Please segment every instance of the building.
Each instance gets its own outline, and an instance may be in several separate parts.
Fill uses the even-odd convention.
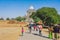
[[[29,6],[31,7],[27,10],[26,19],[27,22],[33,22],[33,19],[29,17],[31,16],[34,11],[35,13],[35,10],[33,6]]]

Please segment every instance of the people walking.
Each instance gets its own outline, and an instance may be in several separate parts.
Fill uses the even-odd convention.
[[[35,22],[33,26],[34,30],[35,31],[37,27]]]
[[[60,25],[58,25],[58,30],[59,28],[58,33],[58,39],[60,39]]]
[[[53,38],[53,25],[51,25],[48,27],[49,33],[48,37],[51,39]]]
[[[21,34],[22,32],[22,37],[24,33],[24,28],[22,26]]]
[[[32,24],[29,24],[29,33],[31,33],[32,28]]]
[[[60,24],[58,24],[59,31],[58,35],[60,39]]]
[[[34,32],[36,29],[36,25],[34,25]]]
[[[57,24],[56,24],[53,29],[54,29],[54,40],[57,40],[58,39],[58,35],[59,29]]]
[[[41,34],[42,30],[42,24],[40,24],[38,25],[39,31],[39,35],[42,36],[42,32]]]

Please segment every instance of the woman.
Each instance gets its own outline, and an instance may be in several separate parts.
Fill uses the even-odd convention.
[[[42,36],[42,32],[41,34],[42,30],[42,24],[40,24],[38,25],[39,31],[39,35]]]

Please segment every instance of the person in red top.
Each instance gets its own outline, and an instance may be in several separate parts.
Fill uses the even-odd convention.
[[[36,23],[34,23],[34,27],[33,25],[34,28],[34,32],[36,29]]]
[[[24,30],[23,26],[21,31],[22,35],[23,37]]]
[[[34,32],[36,28],[36,27],[34,24]]]

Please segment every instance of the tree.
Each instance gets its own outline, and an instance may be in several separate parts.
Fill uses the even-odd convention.
[[[11,20],[15,20],[15,18],[11,18]]]
[[[40,21],[40,18],[36,16],[36,12],[33,12],[31,16],[29,17],[33,18],[34,22],[38,23],[36,22]]]
[[[15,18],[15,20],[20,21],[23,19],[19,16]]]
[[[4,20],[5,19],[1,17],[0,20]]]
[[[59,23],[60,25],[60,15],[58,15]]]
[[[43,7],[40,9],[36,10],[36,13],[32,13],[31,17],[32,15],[32,18],[36,17],[42,20],[43,22],[44,23],[46,24],[44,25],[50,25],[51,23],[56,24],[58,24],[60,19],[59,20],[60,17],[59,17],[56,9],[54,8],[47,7]]]
[[[23,20],[21,21],[25,21],[26,18],[24,17],[20,18]]]
[[[6,18],[6,20],[10,20],[10,18]]]

